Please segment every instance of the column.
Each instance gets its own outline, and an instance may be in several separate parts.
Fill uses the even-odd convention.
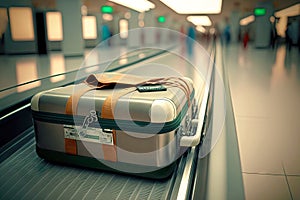
[[[138,23],[139,12],[138,12],[131,10],[130,12],[131,16],[129,20],[129,32],[127,42],[127,46],[130,47],[137,47],[141,46],[141,33],[142,35],[141,29],[137,29],[135,28],[139,28]]]
[[[113,31],[112,46],[120,46],[122,42],[122,41],[119,35],[120,32],[119,27],[119,22],[121,18],[119,14],[117,13],[116,13],[112,16],[114,16],[113,21]]]
[[[155,44],[156,39],[156,35],[155,24],[156,19],[154,15],[152,10],[145,12],[144,19],[145,27],[149,28],[145,31],[144,32],[144,40],[146,45],[151,45]]]
[[[265,48],[270,46],[271,38],[271,25],[270,18],[272,15],[274,10],[273,7],[272,3],[268,2],[259,2],[256,7],[257,8],[264,8],[266,9],[266,13],[262,16],[256,16],[255,19],[256,30],[255,31],[255,47],[258,48]]]
[[[169,36],[170,32],[169,30],[170,24],[170,18],[169,16],[165,16],[166,20],[165,23],[160,24],[160,27],[163,28],[160,33],[160,40],[161,44],[166,44],[170,43],[170,34]]]
[[[230,30],[231,38],[231,42],[235,43],[238,42],[239,26],[240,28],[239,22],[241,18],[240,12],[237,10],[233,11],[232,12],[230,18]]]
[[[83,56],[84,50],[84,43],[82,33],[82,29],[81,8],[81,4],[82,6],[81,0],[60,0],[55,2],[58,10],[62,13],[63,25],[63,30],[64,38],[62,42],[62,50],[64,55],[67,56]]]

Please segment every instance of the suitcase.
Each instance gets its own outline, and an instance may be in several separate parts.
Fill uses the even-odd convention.
[[[57,88],[39,93],[32,98],[31,106],[35,132],[37,154],[46,160],[63,164],[75,165],[152,178],[164,178],[169,176],[176,167],[176,163],[188,148],[180,146],[180,138],[192,132],[191,120],[197,112],[195,104],[193,83],[189,78],[181,77],[158,78],[137,76],[110,72],[96,75],[90,75],[83,83]]]

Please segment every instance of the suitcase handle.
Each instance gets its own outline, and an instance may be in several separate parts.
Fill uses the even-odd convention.
[[[201,133],[203,125],[203,120],[194,119],[190,122],[192,123],[192,127],[197,127],[196,133],[195,135],[187,136],[182,136],[180,140],[180,146],[185,147],[191,147],[196,146],[200,143],[201,135],[202,135]]]
[[[191,147],[196,146],[200,143],[203,129],[206,112],[208,100],[208,89],[210,89],[206,86],[202,103],[201,104],[199,112],[197,118],[192,120],[191,122],[192,127],[197,127],[196,132],[194,135],[188,136],[190,135],[185,135],[181,137],[180,142],[180,146],[185,147]]]

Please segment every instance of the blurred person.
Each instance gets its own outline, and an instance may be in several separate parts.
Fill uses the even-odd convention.
[[[243,45],[244,49],[246,49],[250,38],[249,35],[249,31],[247,30],[245,30],[243,37]]]
[[[108,40],[111,36],[111,32],[108,25],[107,24],[103,24],[102,27],[102,42],[104,42],[106,46],[109,46],[109,40]]]
[[[180,30],[180,37],[179,41],[180,40],[181,52],[182,56],[186,51],[186,48],[184,43],[185,43],[186,34],[184,25],[181,25]]]
[[[225,44],[228,45],[230,43],[231,37],[230,30],[230,26],[228,23],[225,28],[223,33],[224,35],[225,40]]]
[[[2,13],[1,11],[0,16],[0,38],[1,44],[4,44],[4,35],[6,31],[8,22],[8,17],[7,19],[6,10],[4,14],[4,12]]]
[[[190,25],[188,28],[187,35],[188,35],[187,39],[186,43],[187,41],[187,46],[188,54],[191,55],[192,55],[193,51],[194,43],[196,38],[196,34],[194,26]]]
[[[286,46],[288,50],[291,50],[292,42],[292,29],[290,21],[287,26],[286,33],[285,31],[286,39]]]
[[[220,33],[221,39],[221,43],[227,45],[229,44],[231,38],[230,31],[229,18],[227,17],[225,17],[223,21],[220,21],[222,22],[218,24],[218,29]]]
[[[271,27],[271,45],[272,49],[274,49],[276,44],[276,42],[278,38],[278,36],[276,26],[278,19],[277,20],[274,16],[274,22],[272,22]]]

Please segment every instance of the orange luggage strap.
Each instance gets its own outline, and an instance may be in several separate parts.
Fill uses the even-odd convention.
[[[191,89],[188,84],[184,79],[178,77],[160,78],[153,79],[147,80],[138,76],[116,73],[102,73],[104,74],[91,75],[85,80],[86,86],[80,88],[72,95],[69,98],[66,105],[66,114],[73,115],[77,113],[77,108],[79,101],[80,97],[89,91],[98,89],[102,89],[115,86],[117,84],[125,87],[119,91],[114,93],[107,97],[103,103],[101,111],[101,118],[110,119],[114,119],[114,109],[117,102],[119,98],[136,90],[138,85],[155,84],[163,84],[167,87],[177,87],[181,89],[185,94],[188,100],[188,104],[190,104],[190,97]],[[116,136],[116,132],[117,131],[113,130],[113,145],[102,144],[102,148],[104,155],[104,159],[115,162],[117,161]],[[66,153],[76,154],[74,150],[78,148],[66,147],[64,147],[70,151]],[[68,140],[68,146],[70,143]],[[66,141],[64,145],[67,145]]]

